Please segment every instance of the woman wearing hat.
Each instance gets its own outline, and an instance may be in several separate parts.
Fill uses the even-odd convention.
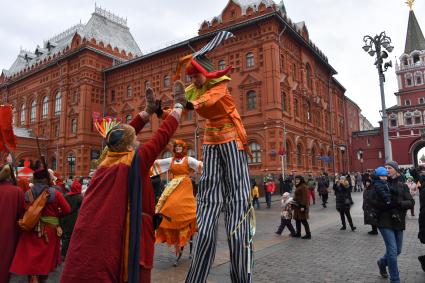
[[[191,157],[187,156],[187,146],[185,142],[181,140],[176,140],[173,145],[174,157],[156,160],[153,166],[153,170],[156,175],[169,171],[173,174],[173,178],[164,190],[156,206],[155,212],[164,216],[163,220],[156,232],[156,243],[165,243],[175,246],[177,258],[175,264],[176,266],[182,254],[183,248],[192,237],[197,230],[196,215],[196,203],[193,192],[192,182],[189,176],[192,170],[198,172],[202,172],[202,162]]]
[[[345,216],[348,221],[352,231],[356,231],[356,228],[353,224],[350,212],[350,208],[353,203],[350,190],[350,185],[348,181],[345,176],[340,176],[338,183],[334,185],[334,190],[336,198],[336,209],[340,214],[342,226],[339,230],[346,230],[346,225]]]

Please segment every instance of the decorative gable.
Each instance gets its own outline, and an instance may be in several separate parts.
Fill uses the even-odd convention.
[[[121,111],[122,112],[126,113],[128,112],[132,112],[134,109],[133,105],[132,107],[128,102],[126,103],[125,103]]]
[[[253,75],[252,74],[248,74],[241,82],[239,86],[240,88],[245,86],[254,85],[260,85],[261,83],[262,82]]]

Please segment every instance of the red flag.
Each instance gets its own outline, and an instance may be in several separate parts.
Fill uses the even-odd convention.
[[[0,152],[8,152],[6,145],[10,150],[14,150],[16,147],[16,138],[13,131],[13,117],[12,106],[10,105],[0,105]]]

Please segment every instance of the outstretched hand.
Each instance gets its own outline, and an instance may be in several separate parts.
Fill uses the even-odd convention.
[[[154,113],[156,113],[157,108],[157,104],[155,100],[155,95],[152,88],[147,88],[145,92],[146,101],[146,105],[144,111],[145,111],[150,115],[152,115]]]

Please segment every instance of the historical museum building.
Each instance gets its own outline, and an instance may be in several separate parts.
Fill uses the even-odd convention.
[[[321,171],[333,172],[347,170],[350,163],[351,133],[360,130],[360,108],[344,95],[345,88],[333,77],[336,73],[326,57],[310,39],[308,30],[304,22],[295,23],[288,17],[283,2],[277,4],[270,0],[256,0],[244,1],[230,0],[221,14],[201,24],[198,36],[148,54],[142,54],[127,25],[126,21],[98,7],[87,24],[79,24],[45,42],[33,51],[21,51],[13,65],[7,70],[3,70],[0,79],[0,93],[2,102],[14,104],[15,114],[14,120],[19,143],[17,154],[19,160],[37,160],[34,136],[40,137],[43,151],[47,156],[51,166],[66,176],[87,175],[92,160],[97,158],[102,146],[102,140],[93,127],[92,112],[119,117],[128,122],[144,108],[144,91],[147,86],[152,87],[165,106],[172,106],[172,76],[177,62],[180,57],[200,48],[220,30],[229,30],[236,35],[211,53],[210,57],[218,69],[232,64],[230,89],[246,128],[253,157],[249,161],[251,174],[282,173],[282,157],[285,173],[317,173]],[[196,113],[189,113],[182,121],[175,137],[188,142],[190,155],[202,157],[201,149],[204,121]],[[139,136],[143,143],[158,127],[160,122],[155,117]],[[188,84],[190,80],[181,73],[181,79]],[[167,149],[162,156],[172,154]]]
[[[392,159],[397,161],[403,167],[410,167],[425,164],[425,150],[421,151],[425,146],[425,127],[424,123],[425,107],[425,40],[419,24],[416,18],[414,11],[410,9],[404,54],[399,57],[399,61],[396,65],[396,72],[399,90],[395,93],[398,104],[387,109],[389,121],[389,136]],[[367,131],[362,131],[353,133],[353,138],[352,155],[355,157],[353,161],[353,168],[356,170],[376,168],[384,162],[384,149],[382,129],[382,125],[378,128]]]

